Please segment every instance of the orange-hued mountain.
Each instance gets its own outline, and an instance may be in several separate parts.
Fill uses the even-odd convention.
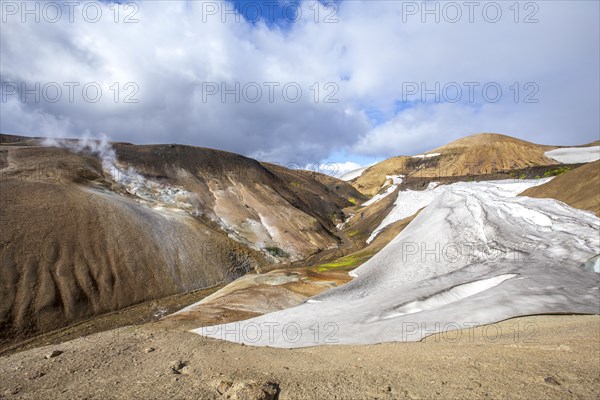
[[[560,163],[544,155],[544,153],[557,147],[536,144],[504,135],[491,133],[483,133],[465,137],[417,156],[399,156],[385,160],[368,168],[363,174],[352,182],[353,186],[366,195],[372,196],[380,190],[389,175],[404,175],[410,177],[420,177],[430,179],[442,177],[456,177],[489,174],[505,171],[516,170],[536,166],[545,166]]]

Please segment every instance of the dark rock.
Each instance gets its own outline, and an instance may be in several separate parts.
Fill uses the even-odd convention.
[[[544,381],[549,384],[556,385],[560,385],[560,381],[559,383],[555,378],[551,376],[548,376],[544,378]]]
[[[46,354],[45,357],[47,359],[53,358],[61,355],[62,353],[63,355],[63,351],[59,350],[52,350],[51,352]]]
[[[176,374],[180,374],[181,372],[179,371],[187,365],[185,362],[178,360],[170,363],[170,368],[172,373]]]

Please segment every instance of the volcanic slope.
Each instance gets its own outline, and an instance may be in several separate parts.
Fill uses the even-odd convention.
[[[276,257],[287,255],[289,259],[301,259],[308,255],[336,246],[338,242],[335,233],[336,218],[343,218],[342,208],[353,205],[349,199],[361,195],[349,185],[339,180],[338,186],[345,186],[349,197],[345,198],[310,176],[272,165],[264,165],[254,160],[232,153],[196,147],[171,145],[138,146],[115,144],[115,149],[119,162],[133,167],[146,177],[155,180],[166,180],[172,185],[183,189],[187,194],[187,202],[190,210],[215,222],[233,238],[250,247]],[[131,190],[136,191],[136,180],[127,184]]]
[[[62,327],[87,318],[144,301],[224,283],[274,262],[288,262],[338,245],[333,215],[343,215],[341,208],[352,204],[324,185],[307,177],[303,181],[307,189],[291,188],[283,172],[278,176],[254,160],[230,153],[185,146],[136,146],[122,143],[113,145],[97,142],[62,141],[58,144],[71,148],[45,147],[42,140],[2,135],[0,149],[0,242],[1,246],[0,293],[0,340],[15,340]]]
[[[600,217],[600,160],[586,164],[556,177],[549,182],[539,186],[528,189],[521,194],[524,196],[543,198],[553,198],[564,202],[573,207],[591,211]]]
[[[540,145],[504,135],[489,133],[483,133],[465,137],[421,155],[395,157],[385,160],[366,169],[359,177],[352,181],[353,186],[366,195],[372,196],[378,192],[385,183],[386,176],[399,175],[404,175],[408,177],[430,179],[448,177],[457,177],[492,174],[502,171],[516,170],[536,166],[543,166],[559,164],[559,162],[548,157],[543,153],[557,147]]]

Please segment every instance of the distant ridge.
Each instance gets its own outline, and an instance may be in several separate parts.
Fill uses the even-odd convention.
[[[473,175],[491,174],[501,171],[511,171],[530,167],[555,165],[560,163],[548,157],[544,153],[558,147],[537,144],[505,135],[494,133],[480,133],[459,139],[418,156],[398,156],[383,161],[370,167],[356,179],[352,181],[353,186],[366,195],[372,196],[378,192],[386,180],[386,176],[397,175],[416,176],[426,178],[468,176]]]

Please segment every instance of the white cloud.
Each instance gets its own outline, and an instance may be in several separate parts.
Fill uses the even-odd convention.
[[[580,143],[596,139],[600,129],[597,114],[599,104],[598,57],[598,2],[537,2],[539,24],[515,24],[508,3],[502,3],[504,15],[498,24],[487,23],[478,12],[472,25],[464,19],[458,23],[421,23],[419,14],[402,21],[402,8],[407,2],[373,1],[343,1],[337,14],[338,23],[313,23],[314,1],[303,3],[303,18],[287,30],[244,22],[237,23],[231,14],[224,24],[219,16],[206,16],[202,2],[139,2],[138,24],[113,23],[112,12],[105,3],[103,17],[97,24],[78,18],[71,24],[64,17],[59,23],[21,23],[20,16],[3,15],[1,40],[1,77],[3,82],[80,83],[99,82],[104,94],[98,103],[85,102],[80,91],[72,103],[64,95],[60,102],[20,102],[13,96],[2,104],[0,131],[10,133],[73,136],[87,130],[108,133],[113,139],[135,142],[177,142],[224,149],[274,161],[315,162],[340,149],[352,149],[357,155],[382,156],[417,153],[443,144],[458,137],[482,131],[496,131],[543,143]],[[494,105],[480,100],[454,104],[418,103],[398,108],[404,83],[498,82],[504,91],[502,101]],[[217,94],[203,101],[203,82],[225,83],[230,87],[255,82],[263,88],[263,98],[256,103],[236,102],[230,94],[223,103]],[[538,104],[513,103],[510,88],[514,82],[539,84]],[[284,102],[280,88],[290,81],[302,87],[303,97],[296,103]],[[323,103],[327,82],[338,84],[337,103]],[[127,81],[137,84],[139,103],[126,104],[121,101],[134,90],[122,87]],[[378,127],[369,122],[365,111],[377,109],[386,120]],[[279,82],[274,103],[269,101],[264,82]],[[119,81],[119,102],[115,104],[110,86]],[[315,103],[311,89],[317,81],[321,100]],[[320,6],[320,20],[329,12]],[[521,21],[530,10],[521,10]],[[128,13],[121,8],[121,18]]]

